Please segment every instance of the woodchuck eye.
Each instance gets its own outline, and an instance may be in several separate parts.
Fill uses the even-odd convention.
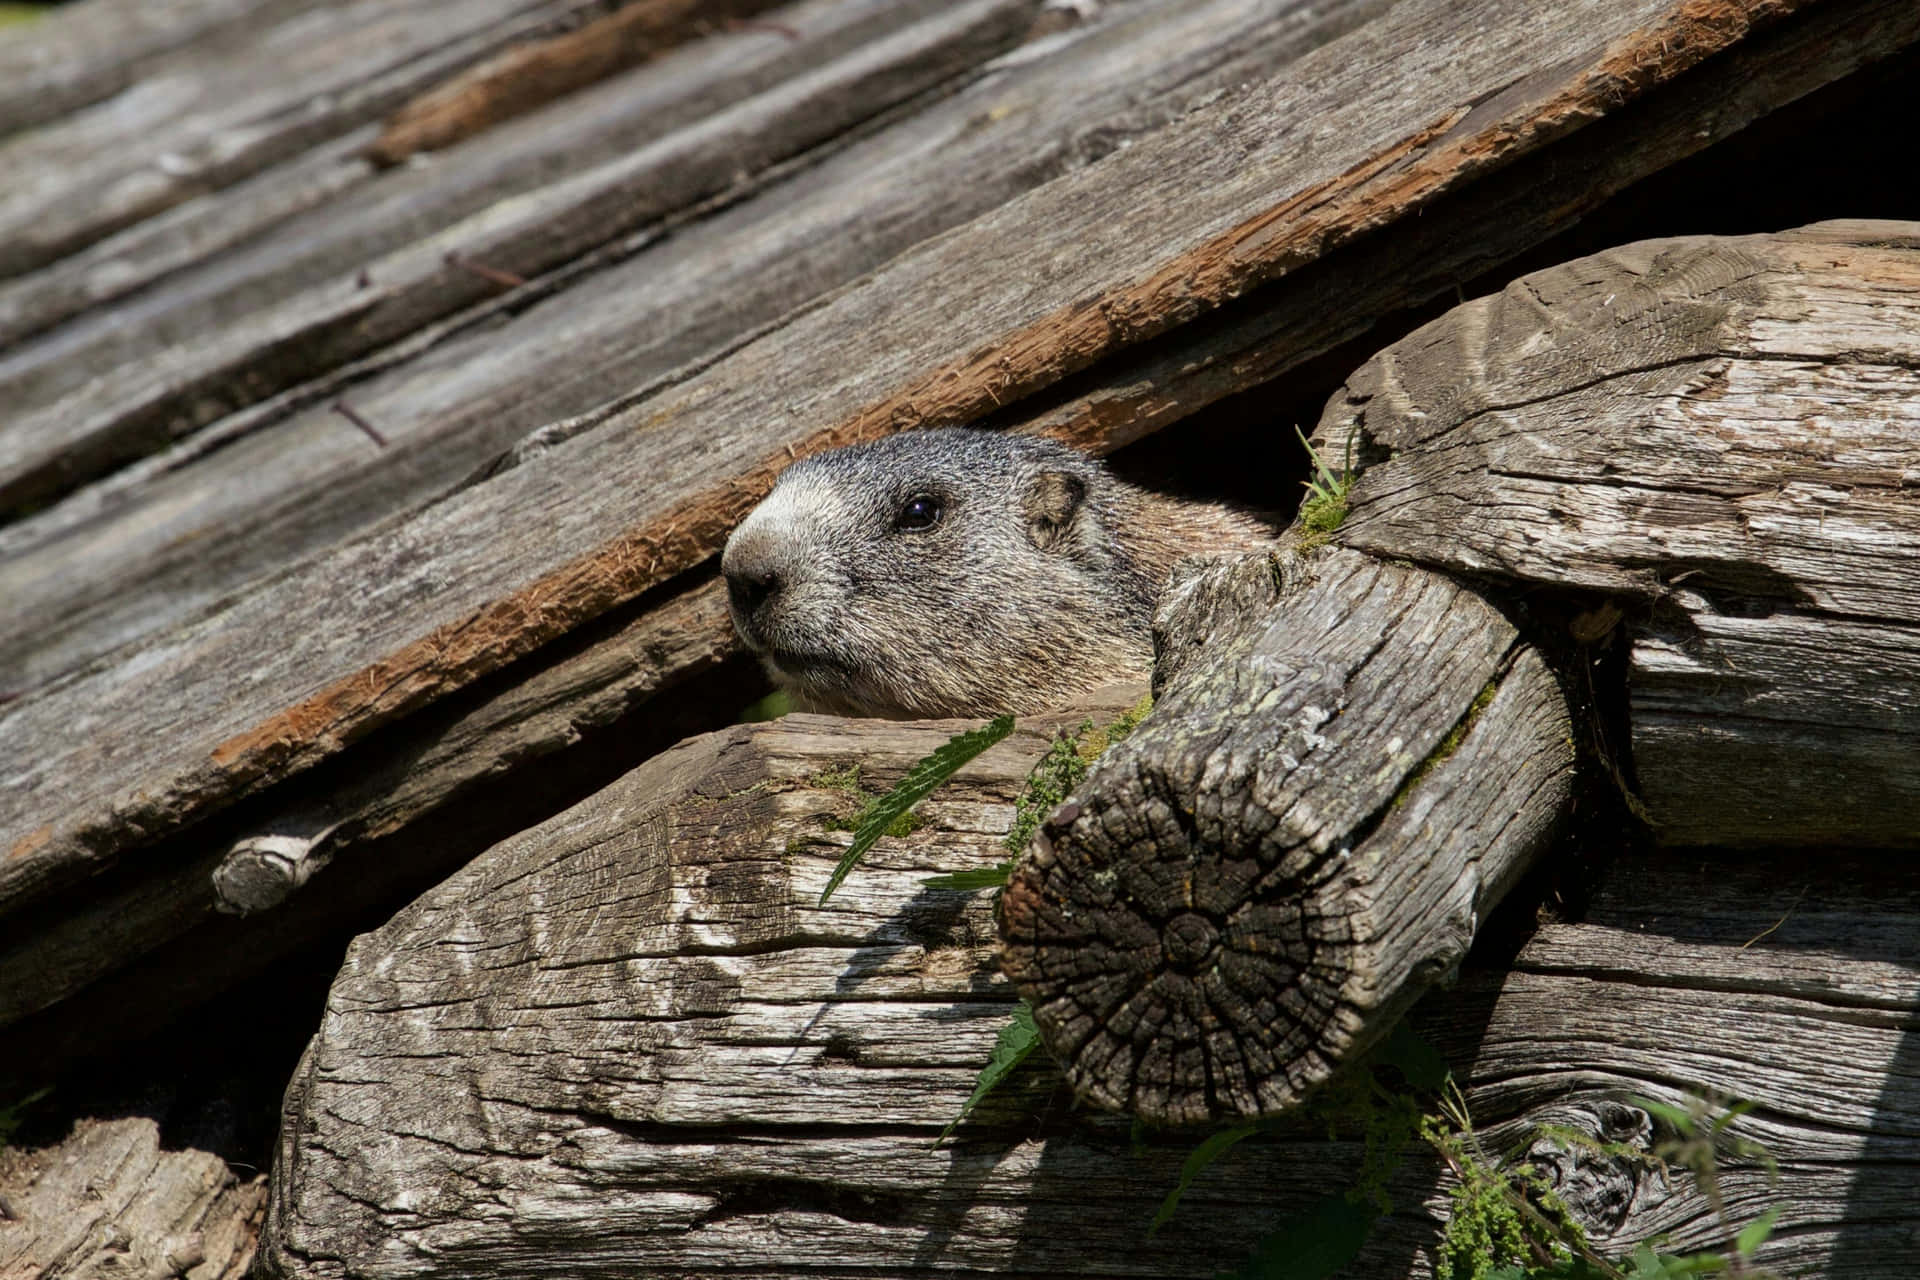
[[[907,531],[928,530],[938,524],[944,515],[944,504],[935,496],[922,493],[910,497],[902,506],[895,520],[895,529]]]

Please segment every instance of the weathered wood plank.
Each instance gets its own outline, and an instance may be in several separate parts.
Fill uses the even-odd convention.
[[[1780,1229],[1759,1262],[1782,1274],[1890,1278],[1906,1268],[1903,1239],[1920,1196],[1920,1089],[1915,1088],[1915,1005],[1920,996],[1913,912],[1920,902],[1914,877],[1895,861],[1830,850],[1811,860],[1802,852],[1694,857],[1670,851],[1617,858],[1604,874],[1584,922],[1545,921],[1507,969],[1468,967],[1457,989],[1418,1015],[1420,1026],[1459,1068],[1475,1115],[1493,1121],[1486,1138],[1495,1148],[1526,1135],[1528,1123],[1556,1112],[1587,1113],[1578,1126],[1595,1133],[1610,1112],[1619,1121],[1635,1095],[1681,1103],[1688,1092],[1759,1103],[1735,1131],[1766,1146],[1781,1164],[1778,1183],[1750,1161],[1725,1169],[1727,1195],[1742,1222],[1771,1204],[1782,1209]],[[1595,1208],[1587,1225],[1610,1252],[1664,1229],[1703,1245],[1718,1243],[1710,1216],[1683,1179],[1665,1183],[1650,1171],[1535,1144],[1570,1190]]]
[[[1004,1019],[1010,992],[993,970],[986,898],[925,889],[920,877],[995,861],[1021,775],[1044,743],[1027,729],[978,759],[926,803],[922,827],[882,843],[825,908],[816,899],[845,839],[821,825],[850,806],[828,769],[861,763],[863,784],[884,785],[957,726],[796,718],[683,743],[566,814],[498,846],[355,945],[288,1096],[263,1258],[280,1277],[475,1277],[523,1273],[529,1250],[564,1260],[569,1275],[932,1273],[957,1267],[1024,1274],[1209,1275],[1234,1264],[1274,1217],[1337,1188],[1358,1165],[1357,1144],[1327,1143],[1317,1123],[1248,1144],[1198,1182],[1169,1230],[1148,1239],[1145,1227],[1195,1137],[1161,1137],[1134,1153],[1124,1121],[1077,1116],[1054,1098],[1051,1074],[1020,1076],[942,1148],[931,1143],[964,1098]],[[1652,1125],[1624,1099],[1718,1089],[1763,1103],[1737,1130],[1768,1143],[1782,1168],[1779,1187],[1737,1161],[1722,1171],[1737,1213],[1783,1204],[1784,1226],[1760,1261],[1841,1276],[1889,1276],[1879,1244],[1913,1228],[1920,1163],[1920,1098],[1900,1069],[1920,967],[1920,890],[1905,869],[1831,863],[1835,876],[1807,886],[1801,862],[1698,863],[1671,857],[1618,860],[1581,923],[1546,923],[1508,969],[1501,957],[1423,1004],[1417,1018],[1456,1066],[1490,1148],[1529,1147],[1609,1252],[1667,1228],[1680,1248],[1718,1243],[1702,1197],[1677,1175],[1540,1141],[1533,1126],[1552,1119],[1646,1150]],[[1354,1274],[1424,1276],[1446,1188],[1416,1159],[1395,1186],[1403,1212],[1383,1224]],[[1875,1176],[1853,1182],[1836,1172],[1871,1159]]]
[[[1629,186],[1743,130],[1761,116],[1876,62],[1897,47],[1920,39],[1920,14],[1900,0],[1868,7],[1822,6],[1755,35],[1630,107],[1586,126],[1577,145],[1522,158],[1418,218],[1396,226],[1385,251],[1392,270],[1366,258],[1338,254],[1301,272],[1281,298],[1271,289],[1244,301],[1215,322],[1177,331],[1126,358],[1125,369],[1018,421],[1021,426],[1088,446],[1129,444],[1227,396],[1262,385],[1349,339],[1363,336],[1379,316],[1426,306],[1579,222]]]
[[[32,627],[0,618],[0,665],[15,664],[22,684],[33,684],[181,619],[253,578],[412,505],[436,499],[535,429],[660,384],[760,333],[769,321],[874,268],[896,253],[1155,126],[1213,93],[1282,64],[1371,12],[1371,1],[1323,8],[1245,0],[1193,5],[1142,4],[1049,49],[1023,49],[971,85],[776,186],[533,304],[528,302],[349,386],[352,406],[382,429],[392,448],[376,449],[322,398],[295,415],[279,405],[225,419],[164,454],[0,532],[0,593],[19,602]],[[541,431],[543,443],[565,435],[566,426]]]
[[[363,749],[350,776],[320,797],[296,797],[236,825],[221,824],[185,841],[150,871],[87,894],[82,901],[39,915],[32,929],[11,931],[0,945],[0,1027],[12,1025],[149,956],[159,947],[218,921],[220,964],[190,966],[170,980],[169,999],[180,1006],[236,985],[297,948],[327,936],[343,912],[283,910],[285,899],[258,908],[269,913],[244,923],[223,920],[219,879],[240,846],[261,840],[294,841],[338,870],[313,882],[315,894],[341,894],[340,877],[353,877],[356,891],[376,876],[361,852],[411,824],[433,825],[432,816],[484,786],[615,722],[630,708],[698,676],[738,653],[722,584],[708,576],[662,601],[613,633],[520,677],[472,705],[437,709],[402,742]],[[422,882],[457,868],[458,856],[443,851],[445,840],[423,834],[406,878]],[[75,1012],[76,1035],[70,1037],[42,1024],[23,1034],[44,1046],[85,1042],[94,1012]]]
[[[517,40],[555,30],[604,7],[604,0],[449,0],[428,10],[402,0],[358,0],[346,5],[270,4],[241,15],[231,6],[212,6],[184,22],[176,9],[152,23],[133,22],[130,53],[168,45],[168,56],[116,69],[130,78],[96,105],[0,140],[0,166],[11,178],[0,198],[0,276],[27,271],[210,189],[226,186],[380,116],[424,88]],[[59,21],[25,36],[15,58],[61,61],[71,53],[70,40],[89,43],[102,35],[96,22],[69,30]],[[83,56],[70,98],[91,97],[117,73]],[[191,23],[209,35],[234,17],[254,28],[232,40],[184,38]],[[156,126],[165,123],[165,141],[156,148]]]
[[[533,277],[620,236],[745,184],[755,175],[940,82],[1016,41],[1037,0],[971,0],[847,48],[848,18],[872,17],[874,4],[843,6],[817,39],[796,49],[782,37],[758,34],[742,59],[764,74],[717,82],[753,91],[772,69],[787,74],[758,92],[714,94],[715,59],[690,57],[662,94],[682,128],[646,139],[653,122],[630,95],[572,157],[579,171],[542,185],[542,161],[520,137],[515,171],[502,184],[492,169],[468,164],[455,183],[420,174],[410,182],[383,182],[369,222],[339,229],[286,264],[264,247],[252,259],[269,259],[264,283],[224,263],[179,298],[157,300],[149,329],[129,330],[123,313],[101,315],[87,331],[61,331],[0,365],[0,388],[18,396],[22,410],[0,438],[0,507],[36,503],[131,457],[137,457],[229,410],[407,334],[439,317],[501,292],[503,277]],[[409,191],[441,191],[427,206],[440,222],[423,236]],[[304,288],[261,309],[246,286],[265,283],[271,295],[295,280]],[[359,256],[359,271],[321,271],[350,244]],[[449,253],[484,265],[480,272],[462,270]]]
[[[266,1174],[240,1177],[215,1154],[163,1144],[160,1125],[144,1115],[80,1121],[63,1141],[42,1149],[0,1148],[0,1275],[12,1280],[90,1280],[107,1275],[135,1280],[241,1280],[251,1264],[268,1195]]]
[[[444,149],[512,117],[663,54],[673,47],[776,6],[778,0],[636,0],[577,29],[539,40],[523,42],[429,90],[397,110],[368,149],[368,158],[383,166],[401,163],[418,152]],[[802,38],[794,27],[779,27],[797,42]]]
[[[1388,224],[1662,83],[1798,6],[1768,3],[1700,4],[1562,5],[1550,19],[1492,4],[1471,29],[1504,33],[1499,44],[1467,34],[1453,5],[1412,2],[1233,98],[1193,113],[1087,173],[1065,177],[894,263],[882,274],[654,399],[616,413],[585,436],[230,604],[142,652],[139,688],[199,689],[202,706],[155,706],[112,666],[22,699],[5,712],[0,731],[46,745],[13,780],[3,803],[9,853],[0,880],[12,901],[90,870],[154,833],[329,756],[367,732],[519,656],[709,554],[789,452],[925,421],[965,419],[1198,314],[1367,230]],[[521,555],[467,537],[472,528],[541,530]],[[213,693],[220,673],[250,672],[252,692]],[[1124,190],[1131,215],[1117,224],[1100,194]],[[698,471],[697,487],[672,478],[668,458]],[[943,306],[902,310],[900,298],[943,297]],[[315,637],[313,649],[283,643],[287,635]],[[142,744],[137,765],[122,750],[127,740]],[[723,423],[758,428],[729,437]],[[1511,86],[1489,101],[1486,85]]]
[[[806,28],[800,40],[748,33],[702,41],[638,75],[627,75],[411,171],[378,175],[361,154],[376,141],[378,126],[370,123],[235,185],[207,193],[12,282],[0,282],[0,346],[177,273],[163,293],[143,303],[138,323],[77,319],[71,332],[0,358],[0,381],[22,410],[71,391],[98,367],[151,358],[181,334],[235,324],[240,317],[325,279],[351,276],[396,248],[512,196],[647,146],[678,129],[925,14],[928,6],[843,2],[793,4],[787,18]],[[314,202],[328,207],[250,244]],[[358,199],[338,198],[366,186]]]
[[[1661,839],[1672,844],[1912,844],[1920,833],[1920,619],[1920,351],[1912,285],[1920,276],[1920,235],[1911,224],[1830,223],[1774,236],[1644,242],[1529,276],[1422,329],[1359,370],[1322,420],[1317,438],[1337,455],[1350,434],[1369,464],[1356,488],[1342,543],[1465,573],[1614,594],[1627,606],[1635,773]]]
[[[314,7],[318,0],[100,0],[83,6],[67,6],[45,15],[31,34],[14,32],[0,46],[0,134],[29,128],[125,90],[146,65],[169,52],[197,42],[231,38],[238,31]]]

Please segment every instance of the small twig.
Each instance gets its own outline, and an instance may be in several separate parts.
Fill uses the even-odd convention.
[[[525,277],[472,260],[456,251],[449,250],[443,258],[447,264],[498,285],[509,288],[518,288],[529,283]]]
[[[337,399],[331,407],[334,411],[347,419],[362,431],[378,446],[383,449],[389,446],[389,440],[363,416],[343,399]]]
[[[1809,886],[1804,886],[1783,915],[1772,925],[1741,945],[1738,949],[1743,950],[1748,949],[1782,927],[1791,916],[1805,896]]]

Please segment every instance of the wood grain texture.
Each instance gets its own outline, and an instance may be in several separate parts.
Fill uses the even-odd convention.
[[[1823,6],[1757,33],[1682,78],[1581,129],[1574,144],[1522,158],[1396,228],[1371,250],[1331,255],[1200,325],[1179,329],[1135,352],[1111,375],[1018,419],[1020,425],[1088,448],[1120,447],[1173,424],[1220,399],[1262,385],[1311,358],[1366,333],[1380,315],[1425,306],[1574,224],[1635,183],[1738,133],[1766,113],[1871,64],[1893,48],[1920,39],[1920,12],[1901,0],[1865,7]]]
[[[357,242],[355,270],[299,278],[317,264],[312,249],[295,249],[298,271],[275,262],[269,278],[304,286],[263,306],[219,271],[209,280],[214,296],[188,296],[160,308],[167,323],[130,335],[123,316],[103,316],[88,334],[62,331],[12,361],[20,413],[0,436],[0,509],[35,504],[227,413],[500,292],[502,274],[531,278],[648,224],[747,184],[753,176],[960,72],[1013,43],[1024,29],[1035,0],[969,0],[893,31],[841,48],[845,31],[831,30],[810,51],[825,65],[807,66],[778,38],[779,53],[762,57],[789,74],[770,86],[745,80],[749,94],[681,121],[686,126],[635,148],[583,148],[598,161],[544,182],[538,160],[528,155],[500,192],[486,171],[474,169],[435,202],[445,220],[421,236],[420,215],[391,184],[374,220],[387,235]],[[711,99],[714,67],[696,67],[696,76],[676,84],[682,114],[688,97]],[[480,273],[460,269],[449,253],[484,266]],[[646,123],[622,112],[629,137]]]
[[[1489,4],[1468,22],[1452,4],[1415,0],[1231,96],[1192,113],[1093,168],[1065,176],[897,259],[870,279],[658,395],[611,412],[584,436],[379,533],[354,541],[141,646],[138,675],[117,661],[19,699],[0,713],[0,731],[45,745],[0,798],[5,848],[0,887],[10,901],[99,867],[125,849],[329,756],[369,732],[500,667],[706,557],[791,454],[925,422],[964,420],[1201,313],[1368,231],[1388,224],[1621,106],[1799,7],[1782,3],[1585,3],[1558,7],[1546,21],[1530,6]],[[472,529],[539,529],[541,537],[516,549],[468,536]],[[1125,190],[1129,211],[1118,223],[1100,194]],[[151,697],[154,690],[196,690],[194,707]],[[902,309],[900,299],[931,297],[943,305]],[[220,675],[248,672],[244,690]]]
[[[316,6],[317,0],[100,0],[82,7],[68,7],[44,15],[31,32],[13,31],[0,47],[0,134],[26,130],[117,94],[166,54],[197,42],[215,42]]]
[[[1911,224],[1830,223],[1774,236],[1644,242],[1529,276],[1414,333],[1357,372],[1323,418],[1317,438],[1337,454],[1350,434],[1370,464],[1355,489],[1342,543],[1482,577],[1612,593],[1628,613],[1634,768],[1660,838],[1669,843],[1912,845],[1920,820],[1920,680],[1920,351],[1913,307],[1920,266],[1920,235]]]
[[[1359,20],[1368,3],[1306,9],[1251,0],[1188,6],[1148,5],[977,72],[979,78],[766,190],[536,297],[526,297],[356,376],[340,388],[391,443],[384,451],[353,430],[324,394],[229,416],[169,450],[0,533],[0,588],[33,623],[0,621],[0,666],[12,658],[24,683],[36,683],[181,620],[251,580],[402,511],[436,500],[504,454],[527,458],[586,427],[567,420],[615,400],[639,399],[768,330],[770,317],[785,315],[883,263],[890,256],[1154,128],[1221,89],[1279,65]],[[442,162],[453,166],[488,137]]]
[[[398,164],[420,151],[443,149],[510,118],[662,54],[680,44],[774,7],[779,0],[727,0],[717,3],[688,0],[636,0],[573,31],[516,45],[406,103],[386,121],[378,138],[368,147],[368,157],[381,166]],[[801,38],[795,28],[786,27],[796,41]]]
[[[229,39],[180,39],[179,5],[150,24],[135,20],[154,44],[173,46],[167,57],[141,66],[111,98],[0,141],[0,164],[13,178],[0,199],[0,275],[18,274],[92,243],[124,226],[260,171],[313,145],[377,118],[416,91],[528,34],[555,30],[580,13],[600,9],[602,0],[450,0],[426,10],[400,0],[358,0],[340,5],[271,4],[258,7]],[[26,33],[19,58],[64,57],[62,21]]]
[[[342,910],[365,898],[367,885],[395,879],[395,868],[368,866],[364,851],[410,826],[420,832],[405,880],[453,872],[458,862],[434,836],[436,815],[613,722],[634,706],[702,674],[738,652],[721,583],[709,576],[654,604],[637,618],[480,696],[434,709],[400,741],[363,748],[354,767],[319,798],[305,794],[188,837],[149,869],[40,914],[33,925],[0,941],[0,1028],[13,1025],[112,975],[149,963],[154,950],[213,923],[225,900],[221,885],[240,848],[262,841],[311,841],[324,834],[316,893],[346,899]],[[313,909],[294,911],[278,903],[248,922],[222,921],[214,947],[225,959],[169,975],[166,1000],[187,1005],[224,990],[337,928],[341,912]],[[72,1028],[35,1024],[20,1037],[45,1044],[84,1041],[96,1011],[79,1009]]]
[[[1133,1150],[1124,1120],[1070,1111],[1046,1071],[1019,1075],[943,1148],[933,1145],[989,1051],[1012,994],[994,971],[985,898],[924,889],[921,876],[995,861],[1019,779],[1043,743],[1028,729],[981,757],[924,805],[924,826],[883,842],[824,909],[817,895],[845,838],[822,824],[850,807],[833,771],[859,762],[864,786],[883,786],[956,726],[799,718],[691,740],[554,820],[498,846],[354,946],[288,1097],[263,1255],[268,1275],[306,1278],[522,1275],[535,1254],[574,1276],[952,1272],[1208,1277],[1241,1261],[1254,1236],[1358,1174],[1359,1148],[1308,1122],[1244,1145],[1198,1180],[1168,1231],[1148,1239],[1145,1227],[1196,1136],[1159,1134]],[[1631,1099],[1720,1090],[1762,1103],[1735,1131],[1768,1144],[1783,1176],[1732,1160],[1723,1175],[1737,1214],[1781,1204],[1785,1218],[1761,1262],[1845,1278],[1900,1276],[1920,1194],[1920,1095],[1910,1086],[1920,884],[1898,864],[1753,858],[1708,861],[1622,857],[1605,873],[1583,922],[1544,922],[1515,959],[1470,960],[1453,989],[1432,993],[1415,1017],[1459,1073],[1490,1147],[1529,1151],[1610,1253],[1664,1229],[1681,1249],[1718,1242],[1702,1196],[1679,1174],[1542,1140],[1537,1125],[1558,1122],[1645,1151],[1658,1135]],[[1352,1274],[1427,1277],[1447,1186],[1417,1157],[1393,1186],[1401,1212],[1382,1224]]]
[[[0,1149],[0,1276],[10,1280],[175,1280],[241,1280],[252,1262],[267,1201],[266,1175],[240,1177],[213,1153],[163,1144],[160,1126],[149,1117],[132,1116],[112,1119],[82,1119],[60,1143],[36,1149]]]
[[[1889,1278],[1905,1272],[1913,1209],[1920,1201],[1920,1090],[1915,1089],[1916,1023],[1915,878],[1897,860],[1826,850],[1693,856],[1673,850],[1620,857],[1607,868],[1583,923],[1544,922],[1507,969],[1468,967],[1455,990],[1416,1016],[1423,1030],[1463,1072],[1468,1099],[1494,1147],[1521,1140],[1586,1207],[1587,1226],[1610,1253],[1669,1228],[1679,1241],[1717,1244],[1711,1216],[1687,1179],[1526,1139],[1530,1123],[1565,1114],[1586,1132],[1631,1134],[1646,1124],[1630,1103],[1636,1095],[1682,1104],[1689,1093],[1758,1103],[1734,1131],[1765,1146],[1781,1164],[1777,1183],[1755,1161],[1730,1161],[1725,1188],[1738,1222],[1779,1206],[1781,1227],[1758,1261],[1782,1274]]]
[[[1460,963],[1481,920],[1549,844],[1571,801],[1573,755],[1568,712],[1556,678],[1495,608],[1440,575],[1338,551],[1293,558],[1289,552],[1220,562],[1171,590],[1156,625],[1160,648],[1177,656],[1147,723],[1110,751],[1044,826],[1008,884],[1000,914],[1003,963],[1072,1087],[1088,1101],[1160,1124],[1216,1122],[1283,1113],[1385,1035],[1426,987]]]

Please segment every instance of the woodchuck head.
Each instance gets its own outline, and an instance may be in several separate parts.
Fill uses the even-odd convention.
[[[1107,682],[1146,676],[1152,661],[1151,615],[1172,561],[1186,551],[1248,547],[1273,536],[1264,523],[1225,508],[1158,497],[1119,481],[1095,460],[1051,441],[962,428],[907,433],[802,460],[784,471],[771,494],[733,531],[722,559],[736,630],[802,709],[882,717],[980,716],[1040,709]]]

